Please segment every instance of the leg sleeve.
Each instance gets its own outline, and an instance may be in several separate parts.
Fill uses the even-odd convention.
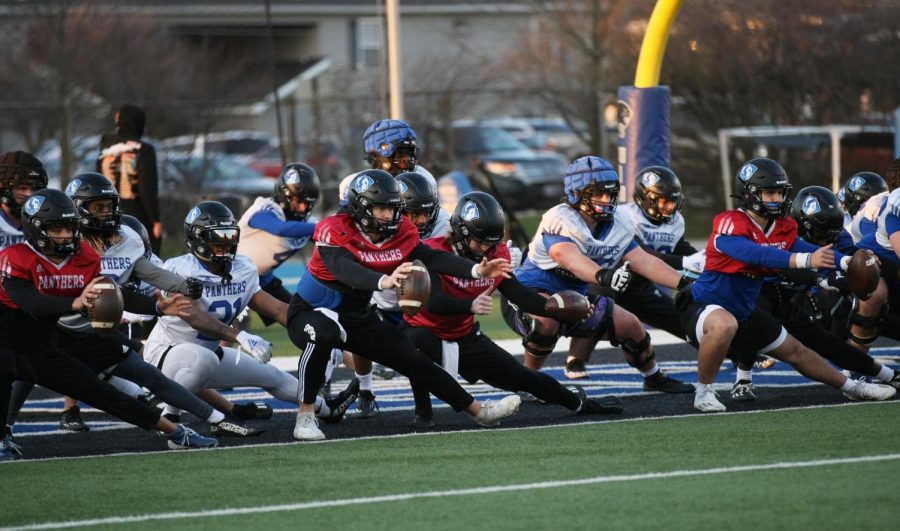
[[[291,314],[288,324],[288,331],[290,339],[301,351],[298,367],[299,386],[297,391],[299,400],[306,404],[315,404],[317,394],[324,380],[326,366],[330,358],[332,349],[341,346],[341,337],[339,325],[321,312],[313,311],[298,311]]]
[[[841,341],[824,328],[817,320],[809,323],[795,323],[785,324],[786,330],[803,344],[821,356],[843,369],[862,373],[869,376],[877,375],[876,363],[871,356],[845,342]]]
[[[440,363],[442,343],[440,339],[427,329],[416,327],[407,327],[403,329],[404,334],[411,339],[419,351],[424,354],[435,363]],[[411,379],[410,382],[412,389],[415,402],[415,411],[420,414],[430,415],[432,411],[432,407],[429,390],[423,384],[419,379]]]

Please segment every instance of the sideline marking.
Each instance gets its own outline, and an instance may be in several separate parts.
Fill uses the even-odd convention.
[[[597,476],[591,478],[481,487],[355,498],[339,500],[326,500],[241,508],[231,508],[190,512],[175,512],[42,523],[16,527],[0,527],[0,531],[18,531],[42,529],[53,529],[88,526],[131,523],[153,521],[295,511],[329,507],[335,507],[403,501],[421,498],[435,498],[521,491],[622,482],[725,474],[734,473],[816,467],[900,460],[900,454],[879,455],[792,462],[779,462],[775,463],[664,472],[655,472],[629,475]]]

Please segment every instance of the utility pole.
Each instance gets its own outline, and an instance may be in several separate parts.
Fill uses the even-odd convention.
[[[403,105],[402,76],[402,71],[400,59],[399,0],[386,0],[388,63],[390,100],[390,113],[392,119],[403,119],[404,112]]]

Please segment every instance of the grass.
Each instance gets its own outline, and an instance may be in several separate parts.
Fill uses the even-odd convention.
[[[891,454],[897,451],[895,426],[900,422],[900,406],[893,403],[735,415],[698,416],[510,431],[485,431],[270,447],[245,447],[231,450],[18,463],[0,466],[6,492],[16,492],[15,501],[0,506],[0,517],[5,525],[180,511],[196,511],[366,497],[613,476]],[[443,496],[292,511],[178,520],[178,527],[218,529],[285,527],[388,529],[548,529],[552,528],[743,529],[747,527],[806,529],[829,528],[889,528],[895,511],[894,479],[900,471],[900,460],[682,477],[658,478],[458,496]],[[170,527],[172,521],[150,521],[134,528]]]

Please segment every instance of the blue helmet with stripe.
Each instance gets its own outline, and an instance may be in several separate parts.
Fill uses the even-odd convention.
[[[364,148],[368,161],[373,168],[385,170],[395,176],[403,172],[414,171],[417,161],[418,150],[416,133],[405,121],[399,120],[387,119],[377,121],[370,125],[364,134]]]
[[[564,179],[564,187],[567,201],[572,207],[582,211],[598,221],[605,221],[611,218],[616,208],[620,186],[617,173],[608,160],[595,156],[584,156],[572,162],[567,169]],[[611,201],[599,203],[592,201],[592,195],[605,193],[611,194]]]

